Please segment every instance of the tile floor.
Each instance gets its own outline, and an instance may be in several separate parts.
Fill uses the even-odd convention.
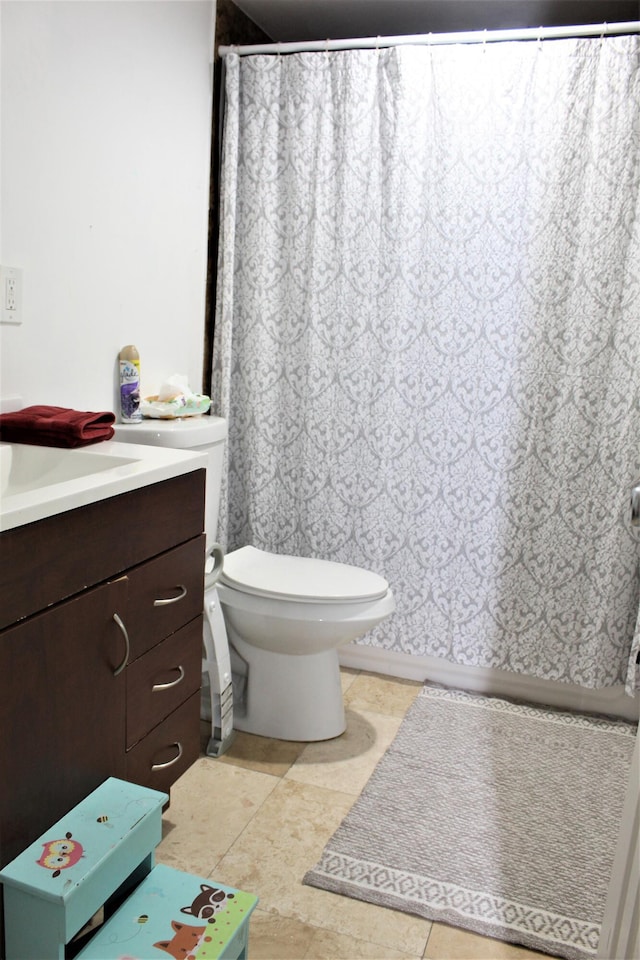
[[[302,885],[302,875],[317,862],[325,845],[362,790],[422,684],[343,669],[342,676],[348,730],[336,740],[309,744],[279,741],[239,733],[228,752],[216,760],[202,756],[172,788],[171,805],[164,818],[163,838],[156,860],[259,895],[261,901],[251,920],[249,960],[472,960],[533,960],[544,955],[423,919]],[[203,723],[203,747],[210,733]]]

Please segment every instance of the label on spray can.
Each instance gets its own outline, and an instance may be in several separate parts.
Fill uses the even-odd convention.
[[[121,415],[122,423],[135,423],[142,421],[142,415],[140,409],[140,365],[139,360],[120,359],[120,381]]]

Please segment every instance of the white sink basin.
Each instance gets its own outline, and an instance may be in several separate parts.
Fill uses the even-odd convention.
[[[0,496],[9,497],[29,491],[42,489],[52,485],[89,476],[109,470],[132,462],[131,458],[126,458],[110,455],[100,455],[82,450],[71,450],[65,451],[55,448],[18,444],[0,443]]]
[[[78,449],[65,449],[22,444],[0,443],[0,530],[6,530],[173,477],[206,466],[207,455],[180,450],[109,441]]]

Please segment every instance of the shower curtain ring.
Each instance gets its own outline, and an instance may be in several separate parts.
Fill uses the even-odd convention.
[[[543,32],[544,28],[541,24],[539,27],[537,38],[537,42],[538,50],[542,51],[543,39]]]
[[[605,33],[607,32],[608,26],[607,21],[604,21],[602,25],[602,31],[600,37],[600,44],[602,45],[604,41]]]
[[[483,31],[482,48],[483,55],[485,52],[486,54],[487,35],[487,31],[486,27]]]

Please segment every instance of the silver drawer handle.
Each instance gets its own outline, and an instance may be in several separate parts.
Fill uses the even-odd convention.
[[[181,758],[183,751],[182,746],[180,742],[176,742],[172,745],[178,748],[178,752],[177,756],[173,759],[169,761],[163,763],[157,764],[152,764],[151,769],[153,771],[160,770],[171,766],[175,764]]]
[[[123,671],[127,664],[130,652],[130,642],[127,630],[122,620],[118,614],[114,612],[113,618],[123,635],[125,642],[125,655],[123,660],[119,666],[114,670],[113,675],[114,677],[119,675]]]
[[[169,605],[178,602],[184,598],[187,594],[187,588],[183,585],[179,584],[175,587],[180,591],[178,596],[170,598],[164,599],[156,599],[152,602],[154,606],[160,606]]]
[[[172,688],[176,686],[184,679],[185,672],[181,664],[178,666],[171,669],[176,669],[180,672],[178,678],[171,682],[154,684],[152,687],[152,691],[158,691],[167,690]]]

